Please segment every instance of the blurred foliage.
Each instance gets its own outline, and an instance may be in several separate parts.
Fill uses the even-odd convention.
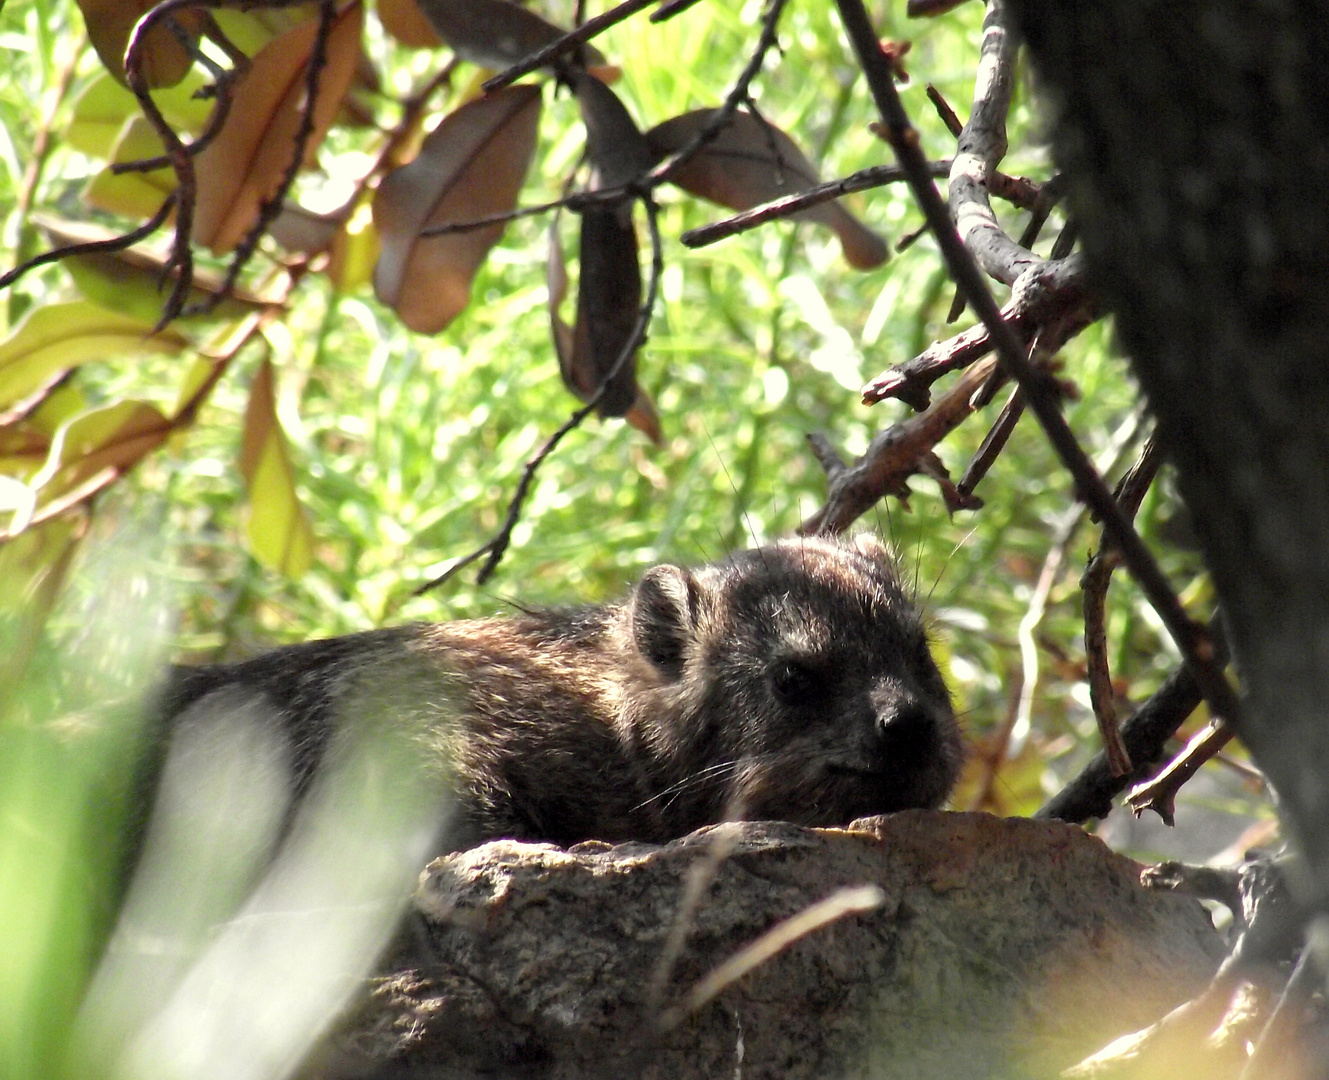
[[[856,393],[866,379],[964,327],[944,324],[953,294],[928,237],[870,273],[849,270],[831,233],[783,221],[693,252],[676,237],[725,213],[661,188],[666,273],[637,376],[658,405],[666,440],[658,449],[622,421],[588,421],[543,465],[495,583],[482,591],[465,572],[421,599],[412,590],[498,529],[523,464],[577,404],[560,383],[545,311],[545,219],[514,221],[475,279],[471,306],[441,335],[412,335],[376,300],[353,251],[335,278],[311,273],[291,293],[288,310],[241,351],[187,422],[151,429],[161,446],[95,501],[95,515],[57,515],[1,546],[0,913],[34,951],[0,961],[0,1053],[6,1070],[50,1052],[61,1021],[41,1012],[40,995],[68,995],[90,963],[107,856],[98,844],[118,812],[103,787],[132,744],[134,725],[112,746],[65,739],[49,724],[113,696],[87,688],[118,640],[134,647],[116,685],[144,687],[162,656],[232,659],[269,644],[355,631],[406,618],[461,618],[526,605],[605,600],[657,560],[695,562],[791,532],[824,498],[825,481],[803,438],[816,430],[856,455],[879,429],[909,414],[901,402],[866,409]],[[1099,536],[1028,415],[979,491],[985,508],[948,517],[934,483],[919,478],[908,511],[893,501],[862,524],[894,542],[904,575],[933,619],[937,646],[976,754],[957,806],[977,798],[1001,813],[1029,813],[1097,748],[1084,677],[1079,575]],[[39,214],[123,229],[136,223],[83,205],[83,187],[102,171],[110,134],[87,123],[70,133],[81,96],[106,90],[73,0],[10,0],[0,11],[0,203],[6,268],[48,247]],[[830,5],[792,4],[753,99],[831,178],[889,159],[867,127],[873,112]],[[641,126],[720,101],[743,64],[762,5],[700,4],[661,26],[636,17],[596,40],[623,75],[616,87]],[[188,349],[116,351],[92,344],[33,419],[47,433],[130,402],[170,418],[208,374]],[[904,22],[902,4],[875,4],[882,36],[913,40],[903,97],[932,156],[947,157],[954,145],[923,94],[931,81],[963,115],[971,95],[982,6],[969,4],[934,22]],[[1139,395],[1100,324],[1067,346],[1064,373],[1080,389],[1067,414],[1086,448],[1117,477],[1134,455],[1120,435],[1138,424]],[[1178,662],[1153,612],[1122,573],[1110,592],[1109,653],[1123,695],[1140,702]],[[142,277],[92,278],[56,264],[29,275],[0,299],[0,340],[18,333],[24,316],[79,301],[130,314]],[[1018,632],[1052,551],[1063,556],[1036,630],[1040,673],[1014,757],[983,781],[983,749],[1017,706],[1022,666]],[[447,50],[407,49],[387,38],[370,12],[365,41],[382,87],[367,98],[382,124],[447,61]],[[1138,519],[1176,587],[1204,613],[1208,594],[1164,475]],[[538,151],[521,203],[555,199],[582,146],[572,102],[547,90]],[[374,126],[336,126],[299,191],[306,205],[337,205],[351,190],[339,169],[368,162]],[[852,196],[852,209],[895,242],[922,222],[902,186]],[[1047,157],[1023,87],[1013,111],[1007,172],[1047,176]],[[303,508],[273,506],[242,461],[284,432],[275,466]],[[11,477],[32,474],[32,447],[0,445],[0,523],[11,529],[23,509]],[[1001,394],[939,448],[953,476],[962,472],[1000,407]],[[307,523],[307,551],[298,559],[262,551],[272,514]],[[180,331],[214,346],[247,315],[243,309]],[[436,107],[438,115],[475,89],[476,68],[460,65]],[[68,973],[69,985],[23,985],[39,955]],[[255,419],[255,383],[270,379],[270,408]],[[558,2],[546,10],[566,22],[572,5]],[[261,292],[262,269],[244,283]]]

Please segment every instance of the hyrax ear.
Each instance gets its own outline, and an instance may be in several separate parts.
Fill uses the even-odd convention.
[[[700,591],[697,581],[687,570],[673,565],[659,565],[646,572],[634,591],[631,602],[630,620],[634,643],[639,651],[672,680],[681,677],[684,665],[686,646],[694,634],[697,621]]]
[[[860,533],[850,539],[849,544],[859,552],[893,573],[894,564],[890,552],[878,537],[870,533]]]

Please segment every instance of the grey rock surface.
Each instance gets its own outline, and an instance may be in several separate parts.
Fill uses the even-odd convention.
[[[955,1078],[1051,1076],[1122,1034],[1144,1027],[1202,989],[1224,949],[1202,908],[1192,899],[1143,889],[1135,864],[1073,826],[973,814],[907,811],[836,830],[757,821],[709,827],[666,846],[582,844],[572,849],[499,841],[431,863],[417,891],[418,926],[403,938],[383,977],[318,1066],[323,1075],[403,1077],[680,1078]],[[885,897],[879,908],[838,918],[796,940],[662,1033],[660,1015],[712,970],[777,924],[843,887],[876,884]],[[651,983],[676,929],[690,875],[706,882],[658,998]]]

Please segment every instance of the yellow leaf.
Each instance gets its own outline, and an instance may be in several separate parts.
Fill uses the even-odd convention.
[[[262,564],[291,578],[297,578],[307,570],[312,560],[313,536],[306,514],[295,489],[295,476],[285,435],[276,416],[273,371],[270,362],[264,359],[254,378],[244,422],[240,466],[249,491],[250,507],[247,534],[251,551]]]
[[[326,273],[340,291],[349,292],[371,281],[380,249],[379,237],[373,223],[368,202],[360,205],[334,237]]]
[[[73,148],[95,157],[107,158],[127,121],[142,114],[134,94],[107,72],[91,81],[77,97],[65,135],[65,142]],[[201,73],[192,70],[189,75],[174,87],[153,92],[152,97],[165,120],[178,132],[196,134],[201,131],[212,109],[211,103],[195,96],[206,80]]]
[[[91,303],[81,301],[34,308],[18,325],[8,339],[0,344],[0,409],[10,406],[43,385],[55,373],[91,361],[149,351],[171,353],[182,349],[189,341],[171,328],[153,335],[151,325]]]
[[[93,207],[126,217],[145,219],[156,213],[177,184],[175,172],[167,166],[146,173],[135,171],[115,174],[108,165],[90,180],[83,194],[84,201]],[[114,163],[142,160],[160,156],[164,148],[159,136],[144,117],[136,116],[126,125],[116,141],[110,160]]]

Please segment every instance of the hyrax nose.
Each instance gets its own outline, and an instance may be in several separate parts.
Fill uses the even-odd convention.
[[[887,707],[879,711],[877,722],[877,734],[883,755],[892,760],[923,760],[936,753],[939,743],[938,723],[934,711],[916,697],[897,698]]]

